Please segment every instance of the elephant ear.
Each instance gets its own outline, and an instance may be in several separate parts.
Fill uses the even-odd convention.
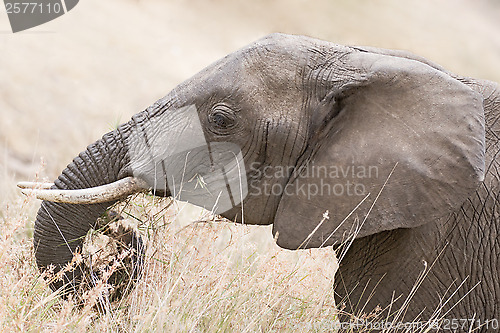
[[[419,61],[392,56],[353,51],[340,59],[352,69],[348,74],[336,69],[337,77],[326,75],[325,81],[330,81],[331,91],[315,110],[310,119],[322,119],[322,128],[312,128],[313,138],[310,143],[312,152],[299,170],[293,173],[285,189],[274,221],[273,232],[280,246],[291,249],[323,246],[340,243],[350,234],[358,238],[395,228],[410,228],[444,219],[461,206],[484,178],[485,142],[484,115],[481,97],[470,88],[441,71]],[[335,101],[325,113],[328,98]],[[339,77],[351,77],[350,82],[340,82]]]

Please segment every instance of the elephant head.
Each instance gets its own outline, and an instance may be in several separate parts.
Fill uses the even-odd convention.
[[[49,190],[36,191],[39,197],[58,202],[43,201],[36,220],[34,238],[37,263],[42,270],[52,264],[62,268],[82,244],[82,238],[111,204],[133,192],[150,190],[156,195],[173,196],[202,206],[235,221],[260,225],[272,224],[278,246],[293,249],[338,245],[348,239],[353,247],[372,237],[383,237],[381,244],[404,243],[404,239],[412,238],[411,246],[426,248],[425,230],[429,230],[429,242],[436,244],[445,237],[430,226],[443,226],[476,191],[486,176],[486,155],[484,99],[479,81],[474,85],[423,59],[401,53],[375,49],[342,46],[305,37],[273,34],[223,58],[180,85],[163,98],[90,146],[70,163]],[[402,259],[394,251],[388,256],[371,249],[385,258],[376,271],[390,272],[404,267],[419,266],[423,259],[418,254]],[[393,290],[408,294],[412,286],[397,287],[397,281],[379,284],[381,297],[371,297],[366,308],[389,304]],[[351,258],[362,267],[372,266],[378,261],[368,256]],[[345,279],[347,273],[355,282],[358,272],[350,266],[339,270]],[[102,195],[102,186],[119,188],[112,195]],[[421,244],[408,234],[417,229]],[[66,279],[71,282],[78,277],[74,270]],[[74,196],[84,200],[75,203]],[[416,307],[415,314],[423,309]]]

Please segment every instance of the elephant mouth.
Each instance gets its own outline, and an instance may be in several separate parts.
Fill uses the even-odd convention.
[[[92,204],[108,202],[125,198],[129,195],[150,190],[150,188],[146,182],[139,178],[133,177],[126,177],[115,182],[91,188],[71,190],[65,190],[55,189],[53,183],[21,182],[16,185],[22,189],[22,193],[26,195],[33,195],[42,200],[61,203],[76,204]]]

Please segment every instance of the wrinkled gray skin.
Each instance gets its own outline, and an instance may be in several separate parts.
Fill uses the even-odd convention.
[[[342,260],[336,279],[337,303],[345,303],[345,311],[370,313],[378,304],[384,309],[396,297],[391,313],[402,306],[420,274],[425,273],[425,278],[410,302],[403,319],[408,321],[418,317],[427,320],[444,301],[439,317],[489,319],[500,317],[499,254],[499,165],[498,161],[500,126],[500,92],[496,83],[457,76],[426,60],[404,52],[369,48],[347,47],[304,37],[273,34],[225,57],[183,83],[153,105],[88,147],[64,170],[54,184],[60,189],[77,189],[97,186],[138,174],[131,161],[137,158],[130,153],[130,137],[141,131],[161,131],[161,126],[152,127],[155,120],[169,112],[175,120],[177,109],[194,104],[207,142],[230,142],[242,150],[249,193],[243,200],[243,216],[245,224],[272,225],[279,246],[292,249],[333,245],[341,251],[340,244],[356,231],[355,238]],[[61,266],[70,261],[83,236],[112,202],[85,206],[44,202],[37,216],[34,238],[37,262],[41,269],[51,264]],[[289,167],[355,169],[356,173],[307,176],[288,169],[279,175],[274,171]],[[242,210],[240,204],[221,214],[230,219],[242,221]],[[169,187],[156,190],[157,195],[171,196]],[[324,193],[313,193],[314,185],[323,186]],[[270,193],[269,186],[288,190]],[[328,187],[337,186],[335,192],[325,193]],[[61,236],[68,240],[69,249]]]

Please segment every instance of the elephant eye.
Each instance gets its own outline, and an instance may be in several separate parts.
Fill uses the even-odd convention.
[[[221,127],[227,127],[228,121],[227,117],[224,114],[220,113],[215,113],[212,118],[214,123],[218,126]]]
[[[218,105],[213,108],[211,113],[209,116],[209,121],[216,129],[221,130],[226,130],[232,128],[235,124],[235,117],[233,111],[228,107],[224,105]]]

